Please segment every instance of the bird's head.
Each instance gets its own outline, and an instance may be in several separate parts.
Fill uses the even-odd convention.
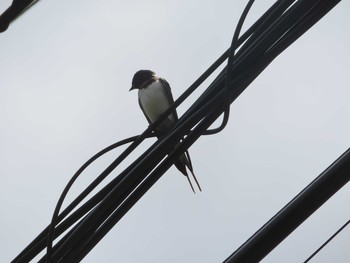
[[[134,89],[141,89],[144,83],[149,80],[156,76],[156,73],[150,70],[140,70],[136,72],[132,80],[132,86],[129,91],[133,90]]]

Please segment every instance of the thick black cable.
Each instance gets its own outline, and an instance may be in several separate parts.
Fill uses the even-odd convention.
[[[10,24],[10,23],[14,22],[17,18],[24,14],[27,10],[36,4],[40,0],[13,0],[11,5],[0,15],[0,32],[3,32],[7,30]]]
[[[318,1],[318,5],[314,5],[313,12],[309,12],[304,16],[302,21],[297,25],[290,29],[287,34],[284,35],[279,41],[279,42],[272,46],[266,53],[267,56],[273,57],[279,54],[288,47],[293,40],[298,38],[301,36],[304,29],[302,28],[310,28],[317,22],[325,15],[329,12],[329,6],[334,6],[342,0],[332,0],[328,2],[326,1]]]
[[[33,0],[29,1],[32,2],[24,8],[19,14],[12,19],[11,23],[15,22],[16,20],[31,8],[41,0]],[[22,0],[14,0],[16,1],[12,1],[15,2],[25,2]]]
[[[319,252],[334,238],[348,225],[349,225],[350,221],[349,219],[344,225],[340,228],[328,239],[311,255],[303,262],[306,263],[308,262]]]
[[[285,238],[326,202],[330,198],[350,180],[350,147],[336,160],[316,178],[296,196],[275,215],[223,262],[225,263],[252,262],[259,262]]]

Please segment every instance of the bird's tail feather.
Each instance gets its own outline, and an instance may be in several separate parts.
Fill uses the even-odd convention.
[[[188,181],[193,192],[194,193],[196,193],[193,186],[191,181],[190,180],[189,176],[187,174],[186,177]]]
[[[196,183],[199,190],[202,191],[201,187],[192,169],[190,169],[190,171]]]
[[[188,174],[186,168],[187,167],[190,171],[197,185],[199,190],[202,191],[199,183],[193,171],[193,169],[190,157],[188,151],[187,151],[182,155],[180,156],[179,160],[175,162],[175,165],[180,172],[184,174],[187,178],[191,187],[192,190],[195,194],[195,191]]]
[[[192,170],[193,170],[191,159],[189,153],[187,149],[184,153],[186,158],[184,159],[187,159],[187,165],[191,171]]]
[[[188,151],[186,149],[185,153],[187,164],[188,167],[197,185],[199,190],[202,191],[199,183],[193,171],[193,169],[191,159]]]

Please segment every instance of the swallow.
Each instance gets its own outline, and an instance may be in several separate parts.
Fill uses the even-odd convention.
[[[174,101],[169,83],[163,78],[157,76],[156,73],[150,70],[139,70],[134,75],[132,81],[132,86],[129,91],[136,89],[138,90],[138,99],[139,105],[147,120],[151,124],[155,122],[169,107],[173,105]],[[193,192],[195,193],[195,191],[188,174],[187,169],[190,171],[200,191],[202,191],[194,173],[190,157],[188,151],[185,151],[174,163],[177,169],[185,176],[186,176]],[[155,129],[158,139],[163,136],[173,128],[178,120],[179,119],[175,108]]]

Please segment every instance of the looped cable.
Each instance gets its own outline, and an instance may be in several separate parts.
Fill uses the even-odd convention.
[[[233,61],[235,53],[235,51],[238,47],[238,39],[244,22],[250,9],[254,2],[254,0],[250,0],[247,4],[240,18],[235,30],[233,38],[231,42],[231,46],[229,50],[228,60],[226,69],[225,90],[225,109],[222,124],[218,127],[213,129],[209,129],[204,132],[203,135],[212,135],[221,132],[226,126],[228,122],[229,118],[231,101],[230,90],[230,85],[232,78],[232,71]]]
[[[64,189],[57,203],[48,229],[47,240],[47,263],[50,260],[52,252],[52,245],[55,232],[55,227],[59,222],[59,213],[63,203],[70,189],[74,183],[86,168],[103,155],[112,150],[125,144],[135,141],[140,135],[134,136],[120,141],[109,146],[100,151],[93,156],[80,167],[70,180]],[[103,177],[99,178],[96,178],[94,182],[86,190],[86,195],[82,192],[81,198],[76,199],[74,203],[77,203],[77,200],[81,200],[99,184],[104,178]],[[74,207],[72,206],[73,202],[68,209],[64,211],[64,214],[60,214],[61,218],[66,215],[73,210]],[[153,133],[147,136],[148,138],[157,136]]]

